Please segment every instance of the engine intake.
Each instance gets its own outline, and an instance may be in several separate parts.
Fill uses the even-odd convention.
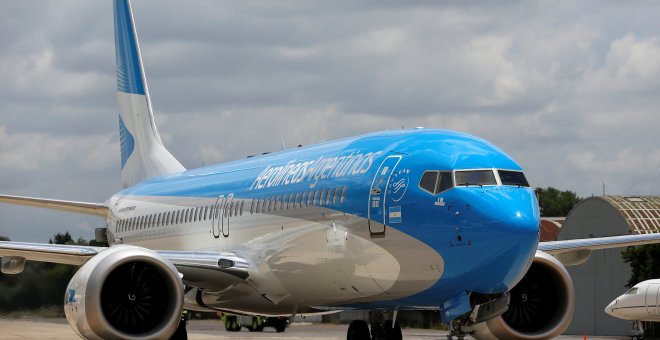
[[[574,307],[574,291],[572,282],[568,273],[563,265],[556,259],[550,255],[537,251],[536,255],[530,268],[523,278],[510,292],[510,304],[508,310],[500,316],[474,326],[473,337],[480,339],[546,339],[558,336],[568,327],[572,319]]]
[[[154,251],[134,246],[119,245],[102,252],[81,267],[71,280],[67,288],[65,299],[65,314],[70,325],[81,337],[90,339],[101,338],[149,339],[158,338],[168,338],[175,332],[179,322],[183,304],[183,284],[177,270],[170,262]]]

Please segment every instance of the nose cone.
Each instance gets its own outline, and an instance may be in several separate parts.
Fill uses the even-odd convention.
[[[619,316],[615,313],[615,309],[614,308],[618,302],[618,299],[616,299],[610,303],[604,310],[606,313],[614,317],[618,317]]]
[[[482,282],[476,290],[483,293],[493,293],[506,291],[512,288],[524,275],[531,264],[538,245],[540,216],[535,196],[531,188],[505,187],[493,187],[474,190],[470,188],[462,188],[462,196],[469,207],[465,212],[465,216],[461,228],[471,230],[476,234],[475,241],[475,246],[479,246],[481,253],[488,258],[481,269],[484,273]]]

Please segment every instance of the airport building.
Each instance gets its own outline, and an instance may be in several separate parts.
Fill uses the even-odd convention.
[[[573,321],[564,334],[608,336],[612,335],[623,336],[630,335],[631,323],[608,315],[604,312],[604,308],[614,299],[627,290],[626,285],[631,273],[630,266],[623,261],[621,254],[625,248],[594,251],[586,262],[580,265],[567,267],[575,288],[576,301]],[[660,231],[660,197],[654,196],[599,196],[585,199],[576,205],[566,218],[559,231],[557,239],[561,240],[634,234],[656,233]]]

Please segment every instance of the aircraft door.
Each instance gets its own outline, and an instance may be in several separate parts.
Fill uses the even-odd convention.
[[[646,302],[645,304],[649,315],[660,315],[660,309],[658,305],[658,295],[660,287],[660,284],[649,284],[646,291]]]
[[[395,155],[386,157],[379,167],[372,182],[369,194],[368,223],[369,229],[371,236],[384,236],[386,230],[385,226],[387,222],[386,194],[391,176],[394,170],[403,156],[398,155]]]
[[[215,238],[219,238],[221,231],[223,222],[222,219],[222,208],[226,204],[226,199],[224,195],[220,195],[217,199],[215,203],[212,208],[211,214],[212,226],[212,233]]]
[[[224,237],[229,237],[229,229],[230,219],[232,216],[234,209],[234,204],[238,204],[238,202],[234,202],[234,194],[229,194],[225,200],[222,209],[221,213],[222,227],[222,233]]]

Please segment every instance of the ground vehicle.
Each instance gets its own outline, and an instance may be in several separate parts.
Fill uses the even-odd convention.
[[[289,323],[288,318],[280,317],[267,317],[259,316],[237,315],[226,313],[222,313],[222,319],[225,324],[225,329],[230,332],[239,332],[243,327],[248,329],[251,332],[261,332],[266,327],[272,327],[279,333],[284,332]]]

